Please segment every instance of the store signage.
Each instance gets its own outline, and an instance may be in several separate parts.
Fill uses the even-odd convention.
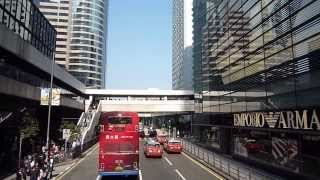
[[[320,130],[320,122],[319,120],[320,114],[317,110],[313,109],[314,110],[309,110],[297,111],[299,110],[291,111],[268,112],[259,112],[241,113],[233,114],[234,118],[233,125],[237,127],[253,127],[260,128],[264,127],[275,128],[298,129],[311,130]]]

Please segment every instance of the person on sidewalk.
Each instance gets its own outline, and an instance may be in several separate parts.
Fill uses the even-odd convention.
[[[38,174],[38,172],[35,166],[33,166],[31,170],[30,180],[37,180]]]
[[[17,173],[16,178],[16,180],[26,180],[26,176],[23,170],[23,168],[20,168]]]
[[[39,173],[38,180],[47,180],[48,178],[46,168],[42,167],[41,169],[40,167]]]

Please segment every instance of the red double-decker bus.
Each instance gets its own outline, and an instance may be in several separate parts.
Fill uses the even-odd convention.
[[[139,172],[139,136],[138,132],[139,126],[139,118],[137,113],[131,112],[107,112],[101,114],[101,131],[99,139],[99,172],[100,176],[135,176],[138,180]]]

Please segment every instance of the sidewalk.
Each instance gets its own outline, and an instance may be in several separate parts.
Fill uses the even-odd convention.
[[[52,173],[53,178],[51,179],[56,179],[54,178],[66,171],[71,167],[74,165],[77,160],[78,159],[73,159],[75,160],[72,160],[65,162],[57,164],[54,166],[53,175]],[[3,179],[5,180],[15,180],[16,178],[16,174],[13,174],[9,176],[5,178]],[[31,179],[29,178],[31,177],[27,176],[27,180]]]
[[[207,150],[194,144],[187,140],[181,139],[183,146],[183,151],[188,155],[199,161],[201,163],[211,169],[228,179],[251,180],[270,180],[268,179],[277,180],[281,180],[282,178],[260,170],[254,168],[244,164],[231,159],[226,158],[216,153]]]
[[[52,173],[53,178],[52,179],[54,180],[62,174],[68,170],[77,163],[80,159],[85,158],[85,157],[88,153],[94,149],[95,149],[98,144],[97,143],[95,144],[89,148],[84,152],[83,151],[82,155],[74,159],[68,161],[55,164],[54,163],[53,175]],[[3,179],[4,180],[15,180],[16,178],[16,174],[13,174]],[[29,178],[31,177],[27,177],[27,180],[31,179]]]

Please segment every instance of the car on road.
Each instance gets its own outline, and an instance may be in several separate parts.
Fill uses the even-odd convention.
[[[157,157],[161,158],[162,157],[163,151],[161,147],[160,143],[157,142],[153,140],[147,140],[144,145],[144,153],[146,157]]]
[[[183,148],[182,147],[181,141],[174,139],[170,139],[170,140],[164,143],[164,150],[168,152],[169,153],[181,153]]]
[[[157,136],[157,140],[160,144],[164,144],[167,140],[167,136],[164,134],[159,135]]]

